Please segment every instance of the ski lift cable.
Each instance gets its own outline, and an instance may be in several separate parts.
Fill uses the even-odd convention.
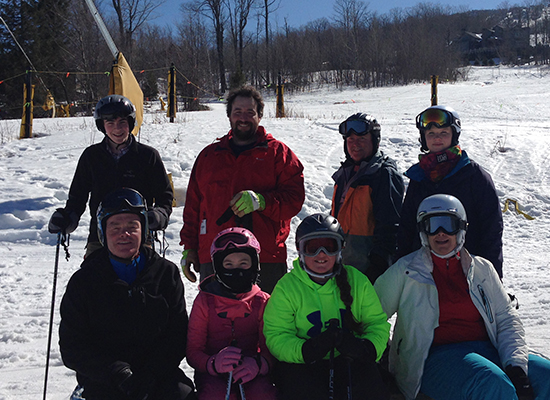
[[[18,41],[13,33],[10,29],[5,21],[1,15],[0,18],[8,31],[19,48],[32,68],[32,71],[37,72],[35,67],[30,59]],[[49,90],[39,75],[38,74],[38,78],[40,82],[44,88],[47,92],[51,92]]]

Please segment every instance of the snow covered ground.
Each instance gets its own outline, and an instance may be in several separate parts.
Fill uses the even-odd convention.
[[[463,132],[460,139],[461,146],[492,175],[503,207],[507,199],[517,200],[522,210],[536,219],[530,220],[513,211],[504,213],[504,285],[518,297],[529,346],[550,356],[550,262],[547,254],[550,246],[550,69],[546,67],[512,68],[471,68],[468,81],[452,84],[442,83],[439,87],[439,103],[455,107],[462,119]],[[0,400],[42,398],[54,268],[56,237],[47,232],[47,223],[53,211],[64,204],[77,161],[84,148],[103,139],[90,116],[34,121],[34,139],[15,140],[19,133],[19,121],[0,121],[0,306]],[[430,85],[426,83],[399,87],[353,90],[320,89],[305,93],[286,94],[287,119],[275,119],[275,99],[268,94],[262,126],[292,148],[305,166],[306,199],[301,212],[293,220],[293,230],[304,217],[314,212],[329,212],[332,192],[332,175],[343,158],[342,140],[337,131],[338,123],[355,112],[368,112],[377,117],[382,126],[381,149],[396,160],[401,172],[416,162],[419,151],[418,134],[414,124],[414,117],[430,103]],[[166,257],[178,264],[181,252],[178,244],[185,190],[195,157],[203,147],[228,131],[229,125],[223,104],[216,103],[209,112],[178,113],[177,123],[170,124],[161,112],[146,114],[140,140],[158,149],[175,183],[179,205],[174,209],[166,235],[169,246]],[[69,262],[61,250],[47,399],[67,399],[75,384],[74,373],[63,366],[57,345],[58,307],[68,279],[81,263],[88,230],[89,216],[85,213],[79,227],[71,236]],[[196,286],[184,279],[189,309],[197,292]],[[295,255],[292,233],[288,241],[289,262]]]

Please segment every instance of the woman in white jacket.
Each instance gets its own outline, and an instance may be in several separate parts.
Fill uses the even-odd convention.
[[[397,316],[389,356],[390,371],[395,377],[398,386],[408,400],[415,399],[420,392],[436,400],[513,400],[550,399],[550,360],[529,353],[524,337],[524,329],[517,313],[498,276],[490,262],[480,257],[471,256],[463,246],[467,223],[466,213],[460,201],[453,196],[439,194],[428,197],[420,204],[417,215],[418,228],[423,247],[399,260],[376,281],[375,288],[388,318],[397,312]]]

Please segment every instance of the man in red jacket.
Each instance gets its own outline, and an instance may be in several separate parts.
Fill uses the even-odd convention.
[[[283,143],[277,140],[259,124],[263,114],[264,103],[260,93],[252,87],[248,86],[230,92],[227,101],[227,113],[231,127],[229,133],[201,151],[195,162],[188,185],[183,217],[184,224],[180,234],[180,245],[184,246],[182,265],[186,277],[193,282],[197,279],[191,268],[200,273],[202,280],[213,273],[209,250],[212,241],[221,230],[233,226],[241,226],[253,232],[260,242],[262,249],[260,256],[261,269],[259,287],[270,294],[276,283],[287,271],[285,241],[289,235],[291,218],[301,210],[305,195],[302,164],[291,150]]]

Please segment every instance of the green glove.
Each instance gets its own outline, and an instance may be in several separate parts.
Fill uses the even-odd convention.
[[[191,269],[191,264],[195,270],[195,271],[199,272],[198,268],[200,267],[198,259],[198,254],[196,250],[192,249],[187,249],[182,252],[182,257],[180,263],[184,275],[188,280],[195,283],[197,279],[195,274]]]
[[[234,213],[239,217],[241,217],[245,215],[258,210],[260,211],[265,209],[265,200],[262,195],[251,190],[247,190],[237,193],[231,201],[230,204]]]

